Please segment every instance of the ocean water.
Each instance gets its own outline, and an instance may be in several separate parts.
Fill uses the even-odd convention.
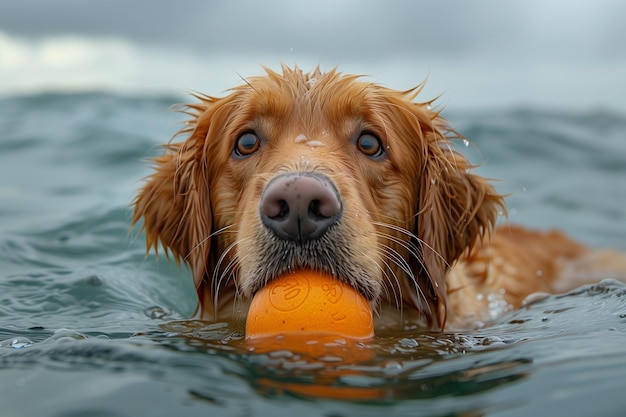
[[[188,271],[146,253],[142,235],[130,231],[130,201],[150,167],[145,159],[160,154],[160,148],[180,126],[181,117],[168,109],[175,103],[190,99],[186,97],[128,97],[97,93],[69,95],[54,94],[0,98],[0,416],[294,416],[556,416],[622,416],[626,411],[626,285],[610,279],[538,300],[517,311],[511,312],[480,330],[457,333],[408,332],[357,344],[333,339],[317,352],[305,354],[287,349],[263,351],[243,341],[242,329],[231,324],[200,322],[192,318],[196,300]],[[574,114],[527,108],[507,108],[490,111],[458,110],[443,113],[472,143],[457,146],[475,162],[484,162],[479,172],[496,180],[499,191],[509,193],[509,220],[526,226],[563,229],[588,244],[626,250],[626,115],[599,109]]]

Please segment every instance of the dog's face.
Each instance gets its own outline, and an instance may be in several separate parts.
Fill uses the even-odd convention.
[[[468,161],[450,149],[448,135],[451,131],[429,104],[412,102],[417,90],[398,92],[335,72],[306,74],[297,69],[283,68],[283,75],[269,71],[266,76],[251,79],[224,98],[199,97],[201,102],[187,107],[193,117],[183,134],[189,135],[184,142],[169,145],[164,155],[156,160],[156,169],[135,203],[135,222],[143,215],[148,242],[155,248],[159,241],[190,264],[205,309],[213,309],[217,317],[222,306],[232,303],[235,292],[248,298],[269,281],[287,271],[306,268],[325,271],[351,284],[375,305],[385,300],[396,306],[414,306],[432,326],[441,326],[445,318],[445,274],[450,265],[493,225],[501,200],[487,183],[470,172]]]

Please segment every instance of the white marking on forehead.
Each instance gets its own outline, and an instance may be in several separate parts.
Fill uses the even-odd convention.
[[[300,134],[295,137],[294,142],[298,144],[303,143],[309,146],[310,147],[324,147],[325,145],[324,143],[318,140],[310,139],[305,135],[304,134]]]
[[[326,145],[322,142],[318,140],[311,140],[307,142],[307,145],[311,147],[322,147]]]

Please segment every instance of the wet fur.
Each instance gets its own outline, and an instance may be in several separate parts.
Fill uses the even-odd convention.
[[[582,262],[581,267],[592,270],[599,265],[584,261],[593,251],[558,232],[536,232],[513,226],[502,226],[494,233],[496,218],[506,210],[503,199],[486,180],[472,171],[473,166],[450,146],[451,140],[461,138],[429,103],[413,102],[421,87],[399,92],[336,71],[304,73],[297,68],[282,67],[282,74],[267,70],[267,75],[251,78],[222,98],[197,95],[198,101],[184,109],[192,117],[180,134],[185,139],[165,145],[164,154],[154,160],[155,169],[134,201],[134,223],[142,218],[148,246],[158,250],[159,244],[189,265],[198,291],[203,319],[231,319],[234,314],[245,314],[246,302],[262,285],[285,271],[302,267],[327,271],[356,287],[380,312],[383,322],[388,311],[402,312],[401,327],[412,321],[433,329],[476,325],[489,318],[490,296],[498,297],[506,306],[517,307],[528,294],[538,291],[561,291],[571,287],[563,273],[569,262]],[[343,218],[322,239],[302,245],[278,240],[262,225],[259,215],[259,200],[266,184],[277,175],[289,172],[313,172],[325,174],[334,184],[344,205]],[[385,148],[384,158],[372,159],[358,151],[355,142],[361,132],[370,132],[380,138]],[[259,150],[246,158],[235,157],[233,150],[238,136],[252,130],[263,140]],[[606,255],[612,270],[626,271],[626,263],[618,253]]]

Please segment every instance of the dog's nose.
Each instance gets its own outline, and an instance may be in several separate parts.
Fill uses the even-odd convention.
[[[323,236],[330,227],[339,221],[342,211],[342,205],[337,190],[329,179],[324,175],[313,173],[298,173],[296,174],[283,174],[270,181],[263,192],[260,202],[260,213],[263,224],[282,239],[302,242],[317,239]]]

